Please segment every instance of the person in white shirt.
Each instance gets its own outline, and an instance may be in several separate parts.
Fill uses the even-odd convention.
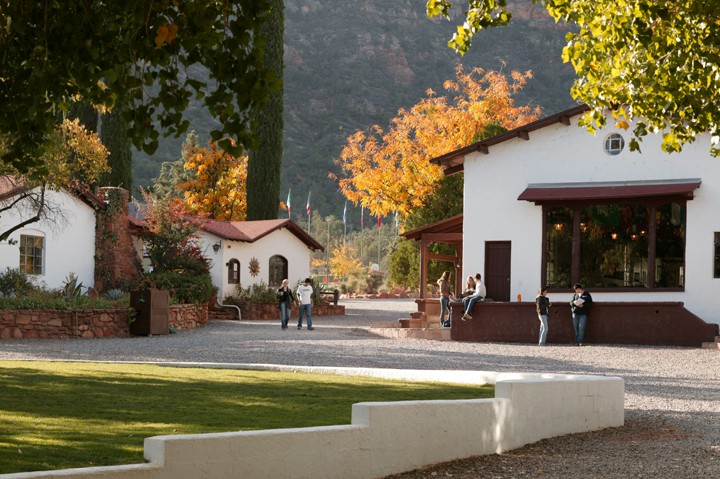
[[[304,312],[307,318],[307,330],[313,330],[311,315],[313,289],[310,278],[306,278],[303,283],[297,288],[297,297],[300,304],[299,309],[299,315],[297,329],[302,329],[302,323]]]
[[[461,319],[464,321],[468,319],[472,319],[471,313],[473,307],[476,302],[482,299],[486,296],[486,288],[481,279],[481,274],[476,272],[475,277],[475,290],[473,294],[463,299],[463,304],[465,309],[465,313]]]

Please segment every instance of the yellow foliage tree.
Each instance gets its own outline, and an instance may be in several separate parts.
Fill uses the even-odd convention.
[[[345,278],[349,276],[359,276],[363,271],[363,267],[360,261],[357,259],[359,255],[355,248],[348,244],[344,244],[339,246],[335,249],[329,262],[330,272],[336,277],[341,277]]]
[[[184,191],[184,202],[189,212],[194,215],[203,216],[222,221],[245,221],[247,208],[246,197],[247,164],[248,160],[247,156],[235,157],[227,153],[218,147],[217,143],[210,141],[207,148],[188,146],[184,168],[193,173],[191,180],[178,184],[177,188]]]
[[[65,120],[55,128],[49,138],[41,159],[42,166],[28,169],[25,174],[10,164],[0,164],[0,181],[18,188],[18,193],[0,201],[0,216],[11,210],[20,218],[17,222],[0,230],[0,241],[6,241],[12,233],[23,227],[44,219],[52,221],[61,214],[58,205],[49,203],[45,193],[49,190],[72,189],[76,188],[85,189],[88,185],[96,182],[102,174],[110,171],[107,162],[108,152],[96,134],[87,130],[76,120]],[[0,136],[0,155],[3,151],[4,145]]]
[[[456,81],[446,81],[443,88],[455,96],[450,100],[444,96],[436,96],[432,90],[427,90],[427,97],[408,110],[401,109],[387,132],[376,124],[367,132],[359,131],[349,137],[338,161],[341,178],[337,178],[343,195],[356,205],[360,203],[375,216],[385,216],[394,211],[404,216],[416,208],[421,207],[425,199],[435,190],[437,183],[442,177],[442,168],[429,162],[432,158],[471,144],[488,125],[496,124],[510,130],[537,119],[541,113],[538,107],[516,106],[513,97],[532,76],[531,72],[522,73],[512,72],[509,78],[502,73],[475,68],[467,72],[459,65],[456,70]]]

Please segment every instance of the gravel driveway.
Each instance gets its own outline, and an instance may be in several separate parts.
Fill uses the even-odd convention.
[[[533,345],[395,340],[372,336],[367,330],[372,322],[393,321],[416,309],[413,300],[344,300],[346,316],[314,318],[315,331],[294,329],[292,321],[288,330],[280,331],[279,322],[257,321],[218,321],[201,328],[172,335],[118,339],[72,340],[0,340],[0,359],[65,359],[119,361],[174,361],[392,368],[545,372],[620,376],[626,380],[626,425],[620,428],[548,439],[507,453],[457,461],[391,477],[396,478],[514,478],[521,477],[554,478],[576,477],[587,478],[720,478],[720,351],[690,348],[611,345],[591,345],[581,348],[562,345],[537,346]]]

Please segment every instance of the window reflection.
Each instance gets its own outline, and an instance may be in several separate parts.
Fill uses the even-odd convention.
[[[579,257],[573,258],[572,247],[573,233],[573,210],[566,206],[548,207],[545,211],[546,251],[546,280],[550,287],[567,288],[571,286],[573,263],[579,273],[577,280],[590,288],[675,288],[684,286],[685,208],[685,204],[668,203],[656,206],[637,204],[608,204],[579,207],[575,210],[579,216],[579,228],[577,232],[580,249]],[[654,265],[654,271],[647,271]],[[650,244],[651,236],[655,241]]]

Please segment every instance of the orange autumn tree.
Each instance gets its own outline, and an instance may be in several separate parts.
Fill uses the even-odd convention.
[[[189,213],[198,216],[203,216],[222,221],[243,221],[246,217],[247,205],[246,200],[247,156],[235,157],[225,152],[213,141],[209,141],[207,148],[186,145],[184,169],[190,172],[192,179],[178,184],[177,188],[183,191],[183,200]]]
[[[541,113],[539,107],[516,106],[513,97],[532,76],[531,72],[522,73],[512,72],[508,78],[504,73],[474,68],[467,72],[458,65],[455,81],[445,81],[444,88],[452,98],[437,95],[431,90],[427,90],[427,96],[409,110],[401,109],[387,132],[375,124],[368,132],[359,131],[349,137],[337,162],[341,171],[338,180],[342,194],[356,205],[360,203],[375,216],[385,216],[397,210],[403,217],[423,204],[424,200],[433,193],[443,175],[441,167],[428,162],[433,158],[468,145],[477,140],[487,126],[493,124],[512,129],[537,119]]]

